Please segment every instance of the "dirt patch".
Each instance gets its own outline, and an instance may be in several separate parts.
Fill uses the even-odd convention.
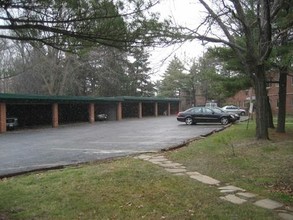
[[[264,144],[268,144],[272,143],[268,140],[258,140],[254,138],[252,139],[246,139],[245,141],[241,142],[235,142],[234,141],[233,146],[238,147],[254,147],[263,146]]]
[[[293,141],[293,133],[292,131],[288,131],[285,133],[279,133],[274,130],[276,129],[273,129],[269,131],[269,136],[272,141],[277,142],[283,142],[285,140],[290,141],[288,140]]]
[[[292,196],[293,196],[293,182],[288,178],[284,178],[280,180],[276,183],[277,184],[272,185],[272,187],[271,191],[276,192],[281,192],[287,195]]]

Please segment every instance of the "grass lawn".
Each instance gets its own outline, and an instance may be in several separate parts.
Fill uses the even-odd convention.
[[[272,211],[257,207],[249,203],[238,205],[223,201],[218,197],[222,196],[217,188],[202,184],[186,176],[175,176],[156,165],[131,157],[126,157],[121,159],[105,162],[69,167],[65,169],[34,173],[0,180],[0,220],[13,219],[177,219],[278,219],[278,215]],[[232,184],[264,197],[272,199],[293,207],[293,123],[288,124],[286,134],[276,134],[272,129],[270,133],[271,141],[255,141],[254,136],[255,127],[252,122],[246,130],[246,123],[236,124],[221,132],[204,139],[190,143],[187,147],[163,153],[170,160],[183,164],[190,171],[196,171],[219,180],[223,183]]]

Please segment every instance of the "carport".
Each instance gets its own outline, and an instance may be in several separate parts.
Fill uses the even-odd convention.
[[[122,99],[123,99],[122,108],[122,117],[125,118],[136,117],[140,118],[149,116],[153,116],[158,117],[156,116],[170,115],[177,114],[179,110],[179,99],[175,98],[171,98],[151,97],[141,97],[121,96],[123,97],[118,97]]]
[[[78,122],[86,122],[95,123],[97,114],[105,113],[109,115],[109,120],[120,120],[133,117],[140,118],[148,116],[170,115],[178,113],[179,107],[179,99],[162,98],[152,97],[132,97],[128,96],[118,97],[97,97],[63,96],[48,96],[34,95],[12,94],[0,94],[0,133],[6,132],[6,118],[11,117],[17,117],[19,122],[19,126],[23,128],[38,126],[46,126],[50,125],[55,128],[59,126],[59,124],[66,124]]]

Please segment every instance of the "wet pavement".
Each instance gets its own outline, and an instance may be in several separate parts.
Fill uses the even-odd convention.
[[[0,135],[0,177],[6,176],[29,171],[62,166],[128,155],[150,152],[157,152],[163,149],[177,146],[182,144],[189,140],[223,128],[221,124],[207,124],[188,126],[183,123],[178,123],[175,116],[164,117],[163,116],[155,118],[154,117],[139,119],[128,119],[120,121],[115,121],[97,122],[93,124],[84,123],[61,126],[56,129],[51,128],[20,130],[5,133]]]

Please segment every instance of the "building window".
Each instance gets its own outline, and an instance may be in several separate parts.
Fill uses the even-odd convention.
[[[291,76],[290,75],[291,79],[291,84],[293,87],[293,77]]]

